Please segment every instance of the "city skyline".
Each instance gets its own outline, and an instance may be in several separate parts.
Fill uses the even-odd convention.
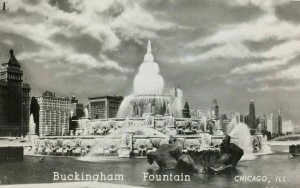
[[[221,112],[226,113],[238,111],[248,115],[248,104],[252,98],[255,102],[257,114],[271,114],[281,108],[285,117],[299,124],[299,102],[293,99],[299,95],[298,75],[297,77],[299,54],[299,21],[297,13],[293,9],[299,8],[300,4],[295,2],[277,2],[265,3],[258,1],[245,1],[245,3],[238,1],[221,2],[217,1],[191,1],[188,6],[181,0],[173,3],[162,1],[136,3],[132,1],[98,2],[89,1],[57,2],[13,1],[7,3],[8,11],[0,16],[5,21],[0,24],[0,32],[4,39],[0,43],[1,64],[9,57],[8,49],[13,48],[18,59],[24,70],[26,81],[31,84],[32,90],[31,95],[40,96],[44,91],[49,90],[55,91],[59,96],[69,96],[73,94],[86,104],[88,97],[106,95],[120,95],[125,96],[131,93],[133,87],[132,82],[145,53],[147,40],[151,39],[155,61],[160,65],[160,74],[164,77],[166,90],[174,87],[179,83],[184,92],[184,99],[188,99],[191,108],[204,109],[209,109],[214,98],[218,100]],[[195,8],[199,14],[188,15],[187,10]],[[137,15],[141,15],[140,19],[131,19]],[[234,17],[229,15],[225,12],[230,10]]]

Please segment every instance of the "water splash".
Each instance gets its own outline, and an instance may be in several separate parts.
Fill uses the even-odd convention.
[[[245,153],[252,153],[253,148],[251,143],[252,141],[252,135],[251,137],[249,129],[247,125],[243,123],[239,123],[230,131],[229,135],[232,137],[237,138],[233,140],[237,145],[243,149]]]
[[[36,134],[35,131],[36,127],[36,123],[35,125],[33,114],[30,115],[29,126],[29,133],[32,135]]]
[[[147,52],[144,57],[144,61],[140,66],[138,70],[138,72],[134,79],[134,94],[138,95],[143,94],[162,94],[164,86],[164,82],[163,78],[159,73],[159,68],[158,63],[154,62],[154,58],[151,51],[151,43],[149,40],[148,43]]]
[[[121,118],[130,117],[141,117],[145,114],[150,114],[163,115],[172,114],[177,117],[181,117],[181,104],[182,96],[179,95],[177,96],[163,94],[164,86],[164,81],[163,77],[159,74],[159,66],[154,60],[151,48],[151,43],[152,42],[148,41],[147,51],[144,57],[144,61],[140,66],[136,75],[133,82],[133,94],[126,96],[120,106],[117,117]]]
[[[110,135],[108,135],[108,139],[110,137],[115,137],[123,135],[125,133],[130,132],[134,134],[134,135],[138,135],[148,137],[161,137],[165,139],[169,139],[169,137],[162,133],[152,128],[150,128],[142,126],[135,126],[134,124],[130,126],[125,126],[115,131]]]
[[[127,139],[128,135],[136,135],[146,137],[157,137],[162,139],[163,140],[168,141],[169,137],[166,135],[152,128],[145,127],[143,126],[138,126],[133,124],[131,125],[127,125],[115,131],[103,138],[96,139],[95,144],[87,155],[82,157],[79,157],[78,160],[87,161],[93,161],[93,162],[106,160],[108,159],[103,156],[98,156],[99,152],[101,153],[105,153],[105,150],[114,150],[117,152],[120,148],[124,147],[124,143],[127,143],[123,141],[125,140],[123,139]],[[116,160],[116,156],[110,156],[109,159]],[[132,140],[125,146],[129,146],[132,145]]]
[[[242,123],[237,123],[237,121],[234,117],[229,124],[228,127],[227,134],[229,134],[232,138],[233,136],[232,142],[236,144],[241,148],[244,150],[244,154],[241,160],[241,161],[246,160],[252,160],[256,159],[256,156],[253,154],[252,137],[250,133],[250,130],[246,124]]]
[[[270,154],[271,152],[270,148],[269,147],[266,143],[266,138],[262,139],[261,146],[261,150],[258,152],[254,153],[253,151],[253,147],[252,143],[254,137],[250,134],[250,130],[248,126],[244,123],[238,123],[236,119],[234,117],[228,125],[227,130],[227,134],[234,138],[233,140],[232,138],[232,142],[236,144],[244,150],[244,155],[241,160],[252,160],[256,159],[258,154],[259,155]]]

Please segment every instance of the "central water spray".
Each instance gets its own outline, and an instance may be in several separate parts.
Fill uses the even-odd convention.
[[[151,51],[151,43],[152,42],[148,41],[147,52],[144,57],[144,61],[143,62],[140,66],[138,70],[138,72],[134,79],[134,94],[162,94],[164,86],[164,82],[163,78],[159,73],[159,68],[158,63],[154,62],[154,58]]]
[[[181,103],[182,97],[181,95],[163,94],[164,86],[164,81],[163,77],[159,73],[159,68],[158,64],[154,61],[154,57],[152,53],[151,44],[148,40],[147,50],[144,59],[139,68],[133,82],[133,94],[130,95],[124,98],[119,109],[118,114],[118,118],[135,117],[141,117],[148,114],[159,115],[173,115],[177,117],[181,117]]]

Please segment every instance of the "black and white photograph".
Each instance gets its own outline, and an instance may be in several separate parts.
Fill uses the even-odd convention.
[[[0,187],[7,188],[170,188],[295,188],[300,187],[300,0],[0,0]]]

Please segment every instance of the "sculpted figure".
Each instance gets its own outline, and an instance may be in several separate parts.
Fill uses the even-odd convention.
[[[177,161],[171,154],[171,145],[169,144],[162,144],[155,152],[151,152],[147,153],[147,159],[148,163],[152,165],[154,161],[156,162],[161,169],[175,169],[176,165],[177,165]]]
[[[244,153],[243,149],[240,148],[240,147],[233,143],[230,143],[231,137],[228,135],[226,135],[222,141],[222,143],[220,147],[221,156],[220,161],[220,163],[222,163],[226,165],[231,165],[232,167],[236,167],[237,164],[243,155]]]
[[[149,152],[147,155],[147,160],[149,164],[153,164],[155,161],[161,169],[174,169],[186,171],[191,172],[199,172],[200,166],[204,167],[204,172],[211,171],[214,173],[217,172],[221,172],[227,169],[232,167],[234,168],[243,155],[244,151],[234,143],[230,143],[230,136],[226,135],[222,142],[220,148],[220,152],[212,150],[194,151],[187,154],[182,153],[183,149],[183,143],[179,140],[174,141],[172,144],[163,144],[154,152]]]
[[[154,152],[149,152],[147,155],[147,160],[149,164],[153,164],[154,160],[156,162],[161,169],[175,169],[187,171],[192,171],[194,172],[198,170],[195,166],[194,160],[187,154],[182,154],[183,147],[183,143],[181,141],[177,140],[170,144],[163,144]]]

